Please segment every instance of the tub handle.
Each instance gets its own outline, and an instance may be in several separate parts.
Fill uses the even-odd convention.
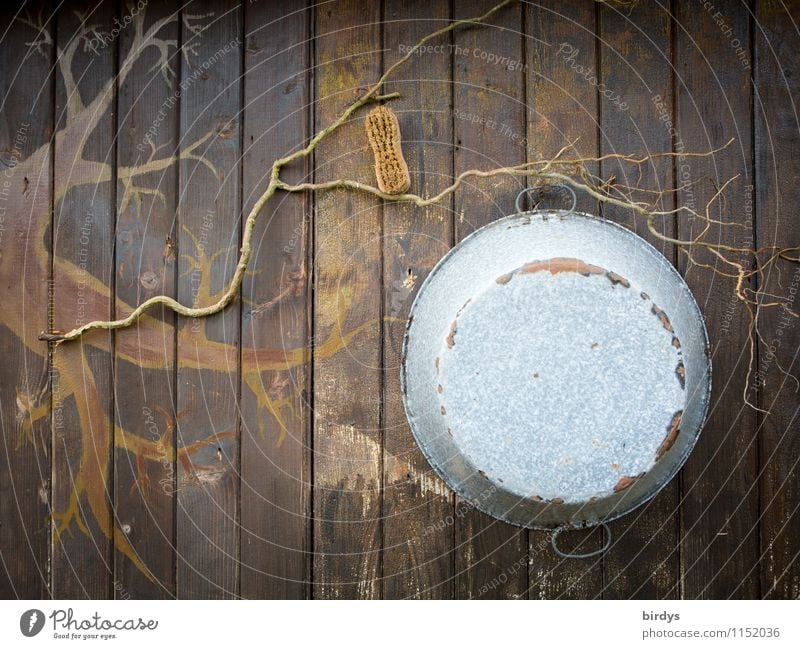
[[[577,197],[573,188],[566,184],[539,185],[522,189],[518,194],[515,201],[516,213],[522,213],[523,211],[521,202],[524,196],[534,193],[542,195],[554,192],[554,190],[567,192],[571,196],[572,204],[568,211],[569,214],[575,211],[577,204]]]
[[[612,535],[610,527],[605,523],[600,524],[604,531],[605,541],[602,547],[596,550],[586,553],[568,553],[561,550],[557,545],[556,541],[558,534],[568,528],[560,527],[555,530],[551,536],[551,544],[554,551],[560,557],[568,559],[580,559],[589,558],[603,553],[611,546]]]

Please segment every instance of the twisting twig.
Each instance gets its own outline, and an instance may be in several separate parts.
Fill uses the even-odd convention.
[[[711,209],[721,201],[725,191],[736,178],[731,178],[718,187],[703,209],[697,210],[685,205],[669,210],[658,209],[659,202],[666,193],[684,191],[689,185],[683,185],[672,190],[653,191],[618,182],[615,176],[604,179],[590,172],[587,165],[603,161],[612,161],[637,168],[641,179],[644,167],[659,158],[712,156],[731,145],[733,140],[718,148],[696,153],[659,152],[639,157],[621,154],[608,154],[601,157],[567,157],[566,152],[574,149],[575,142],[568,143],[551,158],[487,170],[469,170],[458,175],[450,185],[433,196],[425,197],[410,193],[391,195],[370,184],[348,179],[339,179],[326,182],[290,184],[279,178],[282,168],[311,154],[320,142],[344,124],[364,105],[395,99],[399,93],[379,94],[384,82],[424,44],[462,25],[481,23],[515,0],[504,0],[480,17],[452,22],[424,37],[384,72],[382,76],[329,125],[316,133],[304,148],[273,162],[266,190],[253,206],[245,220],[240,257],[231,280],[216,302],[205,307],[189,307],[163,294],[146,300],[123,319],[108,321],[94,321],[67,332],[53,331],[41,334],[41,339],[57,343],[78,338],[92,329],[111,330],[132,326],[148,309],[161,304],[184,316],[196,318],[213,315],[224,309],[237,296],[251,257],[254,227],[259,214],[276,191],[296,192],[313,191],[318,192],[342,189],[366,193],[386,201],[404,202],[423,207],[435,204],[453,193],[468,179],[501,176],[527,177],[545,184],[565,184],[604,204],[622,208],[644,218],[649,232],[657,239],[675,245],[695,265],[735,280],[735,296],[747,307],[749,322],[750,359],[744,397],[744,402],[755,408],[748,398],[747,389],[754,365],[756,340],[761,339],[757,324],[760,308],[783,307],[788,315],[798,317],[779,298],[747,287],[747,281],[760,278],[780,260],[798,263],[797,248],[764,247],[756,249],[725,244],[705,238],[711,227],[742,227],[736,221],[712,218]],[[699,233],[690,239],[678,239],[659,230],[658,222],[667,217],[698,219],[702,224]],[[722,265],[723,269],[698,261],[697,250],[706,250]]]
[[[398,97],[399,93],[378,94],[385,81],[424,44],[463,25],[483,22],[514,0],[505,0],[477,18],[454,21],[424,37],[402,57],[385,71],[383,75],[354,102],[345,109],[333,123],[317,132],[305,147],[287,156],[274,161],[266,190],[253,206],[245,221],[240,256],[232,278],[223,294],[216,303],[202,307],[192,307],[182,304],[170,296],[162,295],[152,297],[139,305],[127,317],[116,320],[104,321],[99,320],[89,322],[68,332],[51,331],[40,334],[40,339],[57,343],[77,339],[87,332],[95,329],[110,330],[125,328],[132,325],[148,310],[162,304],[182,316],[197,318],[213,315],[223,310],[237,295],[252,254],[252,236],[258,215],[282,183],[279,178],[281,169],[292,162],[309,156],[320,142],[344,124],[357,111],[365,105]]]

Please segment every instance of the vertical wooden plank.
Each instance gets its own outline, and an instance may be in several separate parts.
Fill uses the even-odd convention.
[[[800,595],[800,569],[797,540],[800,536],[798,473],[800,442],[798,438],[798,400],[796,380],[783,374],[779,367],[797,377],[800,334],[797,319],[788,312],[797,313],[800,308],[800,270],[796,264],[782,262],[768,274],[760,288],[782,303],[780,308],[764,308],[758,321],[764,344],[760,346],[760,406],[771,413],[762,417],[760,454],[761,482],[761,522],[762,597],[796,600]],[[796,153],[798,118],[792,107],[800,93],[800,71],[796,51],[800,44],[795,26],[800,18],[796,6],[769,0],[757,3],[754,26],[756,95],[755,108],[756,189],[755,200],[758,246],[796,246],[800,224],[795,206],[799,197],[796,180],[800,174]]]
[[[231,0],[212,0],[191,3],[182,14],[195,17],[184,23],[182,39],[185,55],[182,61],[180,197],[178,244],[179,260],[178,298],[185,304],[206,305],[215,302],[232,277],[238,258],[240,234],[240,129],[242,38],[241,8]],[[239,446],[238,413],[240,306],[237,301],[220,314],[205,319],[179,320],[178,347],[177,430],[178,438],[177,591],[180,598],[229,598],[238,595],[239,531]],[[217,367],[199,367],[200,350],[222,347]],[[196,35],[189,26],[199,27]]]
[[[596,157],[599,151],[597,90],[576,73],[577,66],[586,69],[596,69],[595,6],[593,2],[562,3],[555,0],[543,0],[526,8],[527,87],[527,148],[529,161],[551,157],[570,142],[575,143],[566,155],[574,157]],[[536,599],[577,598],[593,598],[602,590],[602,562],[596,558],[564,561],[551,550],[549,532],[531,531],[529,535],[529,550],[531,563],[529,596]],[[559,542],[567,552],[586,553],[598,548],[603,541],[597,531],[577,531],[561,535]],[[597,214],[597,202],[585,196],[578,196],[578,209]],[[591,173],[597,173],[597,165],[588,165]]]
[[[131,27],[120,32],[117,119],[118,156],[116,257],[116,318],[126,317],[137,305],[158,294],[175,295],[176,256],[177,164],[168,160],[177,151],[179,118],[178,79],[169,73],[179,66],[179,53],[170,48],[167,60],[156,46],[168,40],[179,41],[180,23],[177,6],[153,4],[135,15]],[[174,476],[175,318],[170,310],[155,310],[131,328],[116,332],[114,385],[115,395],[115,514],[132,552],[115,551],[114,595],[118,598],[157,598],[175,596]],[[162,24],[149,46],[143,49],[140,35]]]
[[[656,3],[645,3],[631,9],[607,6],[600,8],[600,81],[605,92],[600,94],[601,136],[601,154],[621,153],[642,156],[652,153],[671,152],[673,143],[668,123],[674,123],[672,83],[672,37],[670,12]],[[675,596],[679,575],[678,533],[679,481],[674,479],[651,501],[641,508],[611,523],[612,545],[603,556],[605,598],[631,598],[660,599],[668,595]],[[644,190],[667,192],[657,206],[659,210],[674,209],[673,159],[663,156],[639,168],[609,160],[600,164],[601,178],[616,177],[619,182]],[[676,259],[674,247],[649,234],[645,219],[633,217],[632,212],[606,205],[603,210],[604,216],[633,230],[650,242],[674,263]],[[658,227],[670,237],[674,235],[674,218],[666,217],[658,220]]]
[[[517,164],[525,160],[524,53],[522,42],[522,9],[513,4],[499,12],[485,25],[460,29],[454,33],[454,102],[455,174],[474,168],[489,169],[494,167]],[[527,532],[469,508],[457,498],[455,547],[456,559],[456,596],[460,598],[501,598],[524,597],[527,589]],[[516,193],[524,186],[524,180],[504,178],[482,183],[465,183],[455,194],[455,239],[460,240],[479,227],[513,212]],[[484,1],[472,0],[457,3],[455,18],[461,19],[482,15],[488,8]]]
[[[4,6],[0,18],[0,33],[6,34],[0,43],[0,67],[4,72],[0,81],[0,265],[0,357],[0,428],[3,440],[0,461],[0,598],[40,599],[49,597],[49,586],[50,404],[47,346],[37,340],[38,332],[48,329],[48,294],[51,260],[50,252],[52,135],[53,127],[53,76],[50,71],[55,51],[44,44],[38,53],[32,43],[39,37],[52,43],[54,30],[49,5],[42,8],[44,35],[38,36],[39,25],[26,12],[14,18],[23,3],[15,2]]]
[[[115,12],[114,2],[78,2],[58,15],[57,43],[60,54],[56,93],[55,184],[53,299],[53,322],[55,329],[68,330],[94,319],[108,319],[112,314],[114,243],[114,187],[112,182],[115,164],[113,103],[116,45],[89,45],[94,31],[110,33]],[[109,333],[95,332],[75,343],[59,345],[53,352],[53,489],[54,531],[52,569],[53,596],[57,598],[108,598],[112,581],[111,543],[115,532],[110,505],[112,497],[111,342]],[[92,292],[99,294],[96,300],[88,299]]]
[[[574,157],[595,157],[599,150],[599,118],[596,88],[578,74],[579,70],[596,69],[595,2],[562,3],[555,0],[543,0],[526,8],[526,66],[528,158],[534,160],[553,155],[570,143],[574,143],[566,155]],[[578,209],[590,211],[597,210],[597,202],[584,196],[578,196]],[[597,165],[589,165],[589,171],[597,173]]]
[[[734,294],[735,280],[712,274],[709,270],[689,264],[685,276],[705,316],[712,347],[713,389],[710,417],[682,473],[683,508],[682,517],[682,561],[683,595],[687,598],[757,597],[759,593],[759,570],[751,570],[758,558],[758,520],[756,412],[743,403],[742,393],[751,389],[745,382],[749,358],[747,311]],[[676,50],[678,54],[676,97],[678,120],[676,151],[707,150],[723,145],[733,136],[737,142],[710,158],[677,158],[677,180],[680,186],[708,177],[712,180],[687,187],[677,194],[680,204],[702,211],[721,183],[738,174],[739,178],[729,186],[724,204],[717,203],[710,216],[735,221],[743,226],[709,231],[707,239],[727,245],[748,246],[753,245],[752,219],[747,216],[747,195],[752,196],[752,152],[751,69],[744,64],[751,59],[749,17],[739,1],[723,0],[713,3],[713,11],[677,3]],[[683,240],[697,235],[704,223],[681,217],[679,233]],[[746,62],[737,56],[733,38],[745,49]],[[713,256],[700,254],[701,262],[719,265]]]
[[[315,222],[314,371],[314,596],[320,598],[374,598],[380,596],[381,560],[381,472],[382,444],[380,408],[381,392],[381,212],[378,201],[350,192],[333,192],[316,196]],[[343,0],[318,7],[316,18],[316,130],[327,125],[370,84],[380,76],[381,62],[380,4]],[[374,170],[361,113],[316,148],[315,182],[339,178],[374,179]]]
[[[242,393],[242,483],[241,596],[247,598],[302,598],[308,595],[307,579],[310,566],[308,547],[310,492],[309,413],[307,395],[309,365],[306,350],[308,335],[308,273],[307,198],[301,194],[277,195],[258,221],[254,233],[253,274],[246,277],[243,287],[242,326],[243,342]],[[243,188],[245,215],[266,188],[272,161],[303,145],[309,134],[309,11],[302,0],[275,4],[262,2],[245,5],[244,155]],[[308,170],[300,165],[282,172],[288,182],[303,182]],[[264,360],[258,352],[274,355],[277,361]]]
[[[404,328],[411,304],[422,281],[450,245],[452,238],[452,202],[451,198],[439,206],[423,209],[393,204],[384,205],[383,265],[383,311],[386,317],[384,337],[384,420],[385,440],[384,463],[384,598],[448,598],[453,596],[453,554],[454,496],[433,471],[418,448],[407,424],[402,402],[399,375]],[[452,152],[451,71],[450,34],[430,45],[441,46],[440,50],[415,56],[397,71],[396,81],[386,85],[386,92],[398,91],[403,96],[391,103],[400,120],[404,153],[412,178],[412,191],[423,196],[436,194],[451,183],[453,156]],[[385,11],[384,38],[385,66],[391,65],[422,37],[446,23],[450,18],[449,5],[418,0],[414,2],[387,0]]]

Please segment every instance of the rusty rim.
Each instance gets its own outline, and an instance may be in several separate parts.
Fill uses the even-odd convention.
[[[579,527],[598,524],[622,515],[649,500],[674,476],[690,452],[705,419],[710,391],[710,364],[708,339],[697,304],[677,271],[649,244],[623,227],[596,217],[564,210],[517,214],[495,222],[470,235],[443,257],[423,283],[412,307],[404,335],[401,374],[401,382],[404,405],[415,439],[433,468],[452,489],[479,509],[502,520],[527,527],[538,528]],[[682,436],[674,434],[680,422],[668,428],[657,448],[656,471],[639,474],[621,475],[610,495],[577,502],[555,497],[535,499],[536,494],[521,495],[518,489],[510,489],[496,481],[467,457],[455,460],[447,455],[447,444],[441,444],[441,436],[429,430],[430,417],[420,412],[420,404],[415,404],[409,386],[409,375],[414,382],[414,372],[409,370],[409,362],[414,362],[414,349],[410,343],[425,295],[451,264],[451,260],[467,247],[472,247],[489,232],[512,231],[550,220],[555,223],[571,222],[613,235],[609,237],[641,251],[644,264],[655,264],[673,291],[678,291],[682,299],[681,327],[688,320],[693,322],[692,359],[689,363],[691,388],[698,394],[691,401],[692,412],[685,418]],[[630,281],[610,268],[604,275],[612,287]],[[666,312],[653,301],[653,314],[664,324],[673,327]],[[448,330],[443,338],[458,339],[458,331]],[[686,367],[681,363],[681,381],[686,379]],[[444,390],[440,384],[437,391],[441,394]],[[521,266],[509,273],[520,272]],[[674,412],[669,419],[674,422]]]

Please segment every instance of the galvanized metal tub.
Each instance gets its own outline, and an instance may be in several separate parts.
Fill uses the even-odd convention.
[[[628,512],[652,498],[679,470],[696,442],[707,413],[712,383],[708,337],[700,311],[682,277],[654,247],[624,227],[587,214],[561,210],[518,213],[490,224],[468,236],[444,256],[423,283],[411,309],[403,344],[401,383],[406,414],[417,443],[435,471],[459,495],[484,512],[509,523],[530,528],[561,530],[602,524]]]

